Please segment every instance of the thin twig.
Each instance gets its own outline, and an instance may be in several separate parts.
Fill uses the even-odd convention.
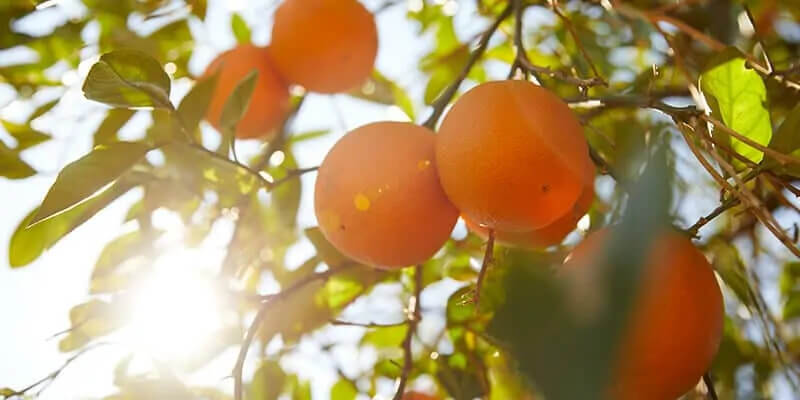
[[[331,268],[324,272],[309,275],[296,282],[291,286],[275,294],[262,296],[262,303],[243,340],[232,374],[234,378],[234,400],[242,400],[243,393],[242,389],[243,385],[242,376],[244,365],[248,351],[253,341],[258,330],[266,317],[272,303],[286,298],[300,289],[314,282],[327,279],[331,276],[359,264],[349,263],[338,267]]]
[[[560,18],[570,34],[586,62],[588,63],[595,77],[599,79],[602,83],[602,86],[608,86],[608,83],[603,78],[579,37],[570,19],[563,13],[558,4],[558,0],[549,0],[551,8],[556,15]]]
[[[430,116],[422,125],[433,130],[438,121],[445,109],[457,92],[461,84],[467,77],[472,69],[487,50],[490,39],[497,30],[502,22],[510,16],[513,7],[509,4],[501,13],[492,24],[481,36],[478,46],[471,54],[466,64],[460,73],[454,81],[432,104],[433,110]]]
[[[780,163],[783,164],[793,164],[800,165],[800,158],[785,154],[779,152],[766,146],[762,145],[730,128],[720,121],[710,116],[703,114],[700,118],[733,137],[749,146],[761,151],[770,156]]]
[[[684,231],[689,235],[694,238],[698,237],[698,234],[700,229],[725,212],[733,208],[741,203],[739,199],[735,197],[731,197],[727,199],[719,206],[707,215],[702,217],[694,224]]]
[[[274,190],[281,185],[291,180],[299,177],[307,173],[316,171],[319,169],[319,165],[315,167],[303,168],[288,170],[287,175],[275,181],[270,185],[269,190]]]
[[[479,308],[483,284],[489,268],[490,268],[494,260],[494,254],[495,232],[493,229],[489,229],[486,245],[486,249],[480,271],[479,272],[477,280],[474,299],[475,309],[478,313]]]
[[[401,400],[405,392],[405,388],[413,366],[412,341],[419,323],[422,317],[420,301],[423,282],[422,277],[423,273],[421,265],[416,265],[414,272],[415,281],[414,294],[409,300],[408,319],[408,330],[404,338],[402,345],[404,356],[404,363],[402,367],[401,374],[397,390],[392,400]]]
[[[649,22],[666,37],[669,37],[657,26],[660,21],[674,26],[695,40],[703,43],[711,49],[715,51],[720,51],[725,50],[728,46],[716,39],[698,30],[684,22],[675,18],[656,12],[647,12],[641,11],[627,4],[620,0],[612,0],[613,8],[622,14],[632,18],[638,18],[643,19]],[[784,74],[777,74],[767,66],[763,65],[759,62],[751,55],[746,53],[742,53],[745,58],[747,65],[762,75],[772,79],[794,90],[800,90],[800,83],[789,79]]]
[[[338,320],[331,320],[329,324],[336,326],[347,326],[369,328],[385,328],[398,327],[407,324],[407,321],[396,323],[391,324],[369,323],[364,323],[348,321]]]
[[[715,389],[713,381],[709,373],[707,373],[703,375],[703,381],[706,387],[708,394],[709,399],[712,400],[718,400],[718,396]]]
[[[25,395],[34,388],[44,385],[38,392],[40,394],[46,389],[48,385],[54,381],[70,364],[86,353],[101,346],[109,345],[111,343],[104,342],[100,342],[88,346],[84,348],[70,357],[57,369],[41,379],[16,392],[10,394],[7,398],[16,397],[21,397]]]

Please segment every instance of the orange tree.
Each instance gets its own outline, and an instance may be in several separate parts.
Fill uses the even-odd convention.
[[[224,314],[209,339],[191,349],[189,360],[157,359],[152,370],[142,375],[129,371],[130,357],[120,359],[110,399],[444,398],[553,399],[795,398],[800,391],[800,284],[797,179],[800,175],[798,5],[776,0],[525,0],[429,1],[288,0],[258,10],[252,19],[275,20],[271,43],[256,40],[244,18],[234,12],[229,27],[239,43],[204,70],[190,67],[215,7],[204,0],[37,1],[7,0],[0,4],[0,84],[32,112],[1,121],[0,184],[41,174],[26,151],[50,140],[58,119],[83,117],[55,112],[74,106],[55,94],[77,84],[103,120],[94,131],[76,132],[94,141],[83,157],[63,167],[43,200],[16,225],[8,245],[8,266],[23,268],[113,202],[131,207],[124,222],[134,228],[118,238],[97,237],[105,246],[90,277],[88,299],[70,311],[71,327],[57,335],[65,364],[23,387],[0,382],[0,398],[23,398],[43,392],[70,364],[125,329],[143,294],[137,288],[165,265],[154,263],[168,246],[154,216],[171,211],[188,233],[179,246],[196,247],[221,221],[233,227],[209,290],[170,313],[212,318],[199,296],[216,292],[215,313]],[[321,166],[298,165],[296,155],[310,150],[309,140],[334,133],[297,131],[304,103],[334,93],[402,111],[410,122],[372,124],[347,134]],[[393,53],[380,15],[400,11],[426,53],[418,62],[419,91],[408,90],[374,68],[374,62]],[[369,357],[368,368],[352,369],[353,359],[330,366],[338,380],[325,387],[287,362],[305,341],[332,355],[344,336],[357,338],[346,351]],[[231,348],[237,355],[216,380],[194,385],[180,379]],[[315,179],[318,228],[297,223],[301,200],[314,197]],[[406,305],[391,320],[363,305],[387,300]],[[592,252],[580,248],[563,269],[563,260],[585,236]],[[192,83],[185,97],[171,95],[177,81]],[[304,262],[289,263],[287,253],[303,248]],[[51,16],[47,29],[33,29],[46,13]],[[459,213],[467,222],[448,235]],[[148,123],[131,123],[135,115],[147,115]],[[238,153],[247,146],[258,148],[245,158]],[[611,225],[601,240],[591,232]],[[138,129],[132,141],[122,128]],[[2,197],[15,195],[0,186]]]

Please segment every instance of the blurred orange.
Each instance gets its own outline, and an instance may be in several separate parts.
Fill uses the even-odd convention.
[[[253,71],[258,72],[257,80],[247,109],[236,128],[236,137],[243,139],[262,137],[267,140],[272,138],[289,111],[290,107],[288,87],[276,70],[271,57],[269,49],[250,45],[239,45],[239,46],[221,54],[210,64],[201,79],[207,79],[214,74],[219,72],[217,85],[206,115],[207,120],[219,130],[223,109],[230,96],[239,83]]]
[[[684,236],[676,232],[668,232],[659,236],[648,254],[629,322],[620,341],[618,360],[610,387],[610,398],[617,400],[674,400],[692,389],[708,369],[718,349],[722,334],[724,312],[722,295],[712,268],[702,253]],[[609,234],[607,229],[590,235],[576,247],[565,265],[567,269],[592,265]],[[582,275],[590,272],[572,270]]]
[[[312,91],[323,93],[333,93],[346,91],[354,88],[365,82],[372,72],[378,49],[378,41],[377,28],[372,14],[356,0],[286,0],[276,11],[272,34],[272,47],[278,69],[290,82],[299,84]]]

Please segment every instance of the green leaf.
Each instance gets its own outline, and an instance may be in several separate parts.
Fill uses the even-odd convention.
[[[10,397],[16,394],[17,393],[16,391],[9,388],[0,388],[0,396],[6,397]]]
[[[0,140],[0,177],[4,177],[10,179],[22,179],[27,178],[36,174],[35,170],[20,158],[18,153],[10,149]]]
[[[35,218],[31,222],[31,226],[66,210],[87,199],[105,186],[111,183],[137,163],[151,148],[145,144],[132,142],[119,142],[111,144],[99,146],[87,155],[68,165],[60,172],[55,182],[48,192]]]
[[[447,70],[440,70],[431,75],[431,77],[426,86],[424,94],[424,100],[427,105],[431,105],[455,78],[454,74]]]
[[[543,265],[532,265],[524,259],[508,258],[503,265],[508,271],[505,280],[506,302],[498,308],[489,328],[489,334],[507,345],[510,353],[514,355],[522,372],[550,399],[586,399],[597,398],[597,393],[604,393],[629,312],[646,254],[656,234],[667,228],[671,186],[666,165],[666,153],[662,145],[631,194],[630,205],[620,225],[615,228],[604,252],[591,261],[601,263],[595,266],[603,273],[598,281],[597,292],[602,309],[598,311],[593,310],[591,319],[577,304],[585,288],[568,279],[568,275],[557,278]],[[581,376],[581,385],[575,385],[575,376]]]
[[[378,348],[398,348],[402,343],[408,330],[408,324],[399,324],[401,325],[374,328],[367,332],[362,339],[362,344],[370,344]]]
[[[220,124],[223,129],[228,129],[233,131],[247,110],[259,75],[257,71],[252,71],[238,83],[227,100],[223,108],[220,120]]]
[[[293,376],[294,379],[292,385],[292,393],[291,400],[312,400],[311,391],[311,386],[309,382],[305,381],[301,381],[295,376]]]
[[[747,306],[752,308],[757,307],[753,294],[755,293],[748,278],[745,265],[741,259],[737,248],[729,241],[718,239],[713,239],[707,246],[708,250],[713,254],[713,266],[715,270],[728,287],[732,290],[740,302]]]
[[[800,318],[800,291],[798,291],[788,298],[784,305],[783,310],[783,321],[789,321],[795,319]]]
[[[283,391],[284,383],[286,376],[278,363],[274,361],[264,361],[255,372],[250,387],[248,400],[274,400],[278,398]]]
[[[345,264],[351,262],[351,260],[336,249],[325,237],[318,227],[314,227],[305,229],[305,234],[314,246],[316,249],[318,254],[323,261],[330,266],[336,266]]]
[[[218,82],[219,75],[219,70],[209,78],[200,80],[193,87],[182,100],[177,110],[186,131],[191,135],[195,132],[200,122],[206,114]]]
[[[333,385],[331,389],[330,398],[332,400],[354,400],[358,394],[358,390],[352,382],[344,379],[341,379]]]
[[[16,124],[6,121],[1,121],[4,128],[11,136],[15,138],[17,142],[16,151],[18,152],[29,148],[49,140],[52,138],[48,135],[36,130],[27,125]]]
[[[272,204],[276,211],[279,219],[282,224],[287,227],[295,227],[297,220],[297,216],[301,200],[302,188],[300,177],[294,177],[274,188],[271,193]],[[276,181],[285,178],[290,172],[298,167],[291,148],[287,146],[284,152],[285,158],[282,164],[271,168],[267,171]]]
[[[85,222],[117,198],[131,189],[134,185],[128,182],[119,182],[98,195],[66,211],[32,226],[29,226],[33,219],[38,213],[38,207],[30,212],[20,223],[12,235],[9,245],[9,265],[13,268],[25,266],[36,260],[44,251],[54,245],[67,234]]]
[[[701,87],[715,114],[720,115],[723,123],[729,128],[762,145],[767,146],[772,138],[772,131],[769,113],[765,106],[767,99],[766,88],[763,81],[757,72],[747,67],[745,59],[740,57],[734,57],[720,63],[705,71],[701,76]],[[730,140],[732,148],[738,153],[755,163],[759,163],[763,158],[763,152],[748,145],[735,138],[731,138],[719,129],[715,129],[715,134]],[[741,163],[734,160],[737,164]]]
[[[105,293],[117,291],[126,285],[130,275],[126,270],[119,271],[119,267],[128,260],[139,257],[146,257],[153,243],[158,237],[157,232],[151,235],[144,235],[139,229],[118,237],[107,243],[99,256],[91,275],[90,288],[90,294]]]
[[[118,131],[134,116],[135,111],[127,109],[110,109],[105,118],[94,133],[94,146],[112,143],[118,141]]]
[[[207,187],[217,190],[222,194],[233,193],[247,194],[259,188],[260,181],[248,170],[213,153],[201,147],[182,143],[172,143],[161,148],[180,180],[190,187],[197,185],[201,187]]]
[[[113,106],[125,108],[140,107],[172,108],[169,98],[171,87],[170,79],[158,62],[147,54],[136,50],[118,50],[113,52],[104,54],[96,64],[90,70],[83,88],[85,96],[89,99]]]
[[[797,104],[790,112],[775,134],[769,146],[771,148],[785,154],[790,154],[800,148],[800,118],[800,104]]]
[[[352,301],[364,291],[364,286],[356,279],[351,279],[345,276],[334,276],[328,280],[323,288],[318,294],[321,303],[325,304],[329,309],[340,309]]]
[[[318,138],[327,135],[331,130],[311,130],[313,131],[308,131],[294,134],[290,136],[287,142],[289,144],[293,144],[306,141]]]
[[[251,31],[244,19],[237,13],[233,13],[231,17],[231,27],[234,35],[238,43],[243,44],[249,44],[251,41]]]
[[[366,83],[360,87],[351,91],[348,94],[354,97],[378,103],[398,106],[407,114],[410,120],[414,120],[415,114],[412,100],[404,89],[378,71],[374,71],[372,75]]]

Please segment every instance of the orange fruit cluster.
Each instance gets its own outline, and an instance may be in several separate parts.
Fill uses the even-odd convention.
[[[470,228],[484,237],[491,228],[500,242],[527,247],[544,247],[560,243],[590,207],[594,198],[594,170],[580,123],[566,104],[553,94],[529,81],[503,81],[482,84],[463,95],[448,113],[437,135],[410,123],[377,123],[357,129],[344,136],[322,163],[316,185],[315,206],[321,230],[338,249],[355,260],[381,267],[402,267],[423,262],[432,256],[449,237],[460,213]]]
[[[261,138],[267,140],[272,139],[289,111],[289,84],[298,84],[309,90],[322,93],[335,93],[349,90],[365,82],[371,74],[377,54],[378,42],[377,28],[372,14],[357,0],[285,0],[276,11],[272,34],[272,44],[268,47],[258,47],[250,45],[241,45],[218,56],[208,67],[201,80],[219,72],[219,79],[205,118],[218,129],[223,108],[234,89],[252,71],[258,71],[256,86],[247,109],[236,128],[236,137],[242,139]]]
[[[622,334],[617,361],[609,391],[609,398],[621,400],[653,399],[658,400],[674,400],[691,390],[709,368],[721,341],[724,313],[722,294],[710,264],[699,250],[693,246],[690,240],[677,232],[668,232],[657,237],[653,246],[647,254],[628,324]],[[595,260],[609,235],[608,229],[590,235],[576,247],[565,265],[565,273],[586,275],[590,278],[596,277],[597,270]]]

